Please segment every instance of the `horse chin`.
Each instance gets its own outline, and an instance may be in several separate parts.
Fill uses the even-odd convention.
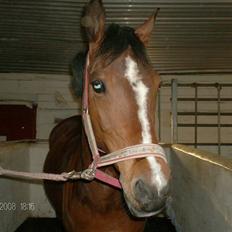
[[[133,207],[129,204],[127,203],[129,209],[131,214],[135,217],[140,218],[145,218],[157,215],[163,211],[165,209],[163,208],[162,208],[156,211],[150,212],[142,211],[144,210],[139,210]]]
[[[148,212],[140,211],[136,209],[132,208],[130,208],[130,211],[133,216],[140,218],[145,218],[149,217],[154,216],[162,212],[163,210],[163,208],[160,209],[160,210],[153,212]]]
[[[124,197],[127,204],[129,210],[131,214],[135,217],[140,218],[144,218],[154,216],[160,213],[164,210],[165,207],[163,207],[160,209],[156,211],[147,212],[141,209],[138,209],[131,204],[129,199],[125,193],[124,191]]]

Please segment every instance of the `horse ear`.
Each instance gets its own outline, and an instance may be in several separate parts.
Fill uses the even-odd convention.
[[[159,10],[159,8],[158,8],[155,13],[150,16],[146,21],[135,30],[135,33],[143,43],[146,46],[148,44],[153,28],[155,20]]]
[[[102,39],[104,34],[105,22],[105,11],[101,0],[91,0],[87,6],[85,12],[84,16],[81,21],[82,25],[83,26],[84,26],[89,43],[89,50],[95,50],[99,45]]]

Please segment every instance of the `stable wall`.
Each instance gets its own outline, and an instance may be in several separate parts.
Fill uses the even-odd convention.
[[[38,104],[37,119],[37,139],[47,139],[52,128],[56,125],[56,121],[80,113],[80,99],[77,99],[72,93],[70,87],[70,75],[24,74],[13,74],[15,73],[6,74],[2,73],[0,76],[0,103],[12,103],[17,102],[23,104],[30,104],[34,102]],[[170,88],[161,88],[160,92],[161,106],[161,124],[160,141],[166,143],[171,143],[171,110],[170,103],[171,93]],[[189,83],[194,82],[205,83],[209,82],[232,83],[232,76],[229,74],[217,75],[210,74],[194,75],[188,74],[190,75],[161,75],[162,82],[170,82],[172,78],[177,80],[182,83],[187,82]],[[204,142],[217,141],[217,128],[199,128],[199,141]],[[178,130],[179,140],[183,142],[193,142],[194,138],[194,132],[193,128],[183,128]],[[232,134],[232,128],[222,128],[222,134],[223,142],[231,142]],[[203,97],[211,97],[216,96],[216,91],[205,88],[199,88],[199,95]],[[206,108],[212,111],[216,110],[216,102],[204,102],[199,104],[199,110]],[[179,90],[178,97],[191,97],[194,93],[194,89],[190,90],[190,88]],[[217,121],[216,117],[199,117],[199,123],[213,123]],[[178,104],[179,110],[188,111],[193,108],[193,103],[183,103]],[[231,102],[227,103],[222,103],[222,111],[231,112]],[[228,156],[232,156],[232,149],[223,146],[222,150],[222,154],[227,154]],[[231,97],[231,89],[224,89],[222,92],[222,97]],[[190,117],[181,117],[181,123],[191,123],[194,119]],[[201,147],[204,149],[217,153],[217,147]],[[222,123],[231,123],[231,116],[222,118]]]
[[[219,231],[228,232],[232,231],[232,161],[206,152],[179,145],[174,145],[171,150],[168,146],[164,146],[167,153],[170,166],[172,171],[171,193],[171,197],[168,202],[168,214],[176,226],[178,232],[200,232],[204,231],[217,232]],[[22,181],[5,178],[0,178],[0,224],[1,232],[12,232],[28,217],[54,217],[55,214],[45,195],[42,183],[42,181]],[[0,166],[15,170],[37,172],[41,172],[48,149],[48,143],[13,143],[0,143]],[[14,204],[17,208],[12,208]],[[8,204],[6,207],[4,203]]]
[[[47,199],[43,187],[43,182],[41,181],[18,180],[10,178],[0,177],[0,232],[13,232],[27,217],[55,217],[55,213]],[[0,142],[0,166],[7,169],[32,172],[42,172],[43,168],[43,164],[48,150],[48,144],[43,142],[38,143],[16,142]]]
[[[191,224],[195,223],[194,230],[183,230],[183,232],[210,231],[212,230],[197,230],[196,225],[198,225],[194,219],[199,217],[200,222],[211,226],[216,217],[225,221],[225,226],[230,225],[232,216],[230,209],[225,208],[226,204],[230,206],[231,199],[227,196],[232,196],[231,186],[231,172],[228,173],[223,169],[208,163],[200,162],[197,158],[185,157],[185,155],[173,152],[170,157],[172,166],[174,183],[178,187],[174,193],[174,203],[173,208],[177,211],[176,218],[177,222],[185,226],[187,222]],[[51,130],[56,124],[56,120],[65,118],[80,113],[80,100],[76,99],[72,94],[69,87],[70,77],[66,75],[16,74],[0,74],[0,99],[1,103],[12,103],[31,104],[34,102],[38,104],[37,123],[37,140],[47,140],[49,134]],[[42,183],[27,183],[20,181],[0,178],[0,204],[5,203],[15,203],[18,209],[8,210],[0,210],[0,227],[2,232],[12,232],[23,220],[29,216],[34,216],[51,217],[55,215],[45,196]],[[42,171],[43,163],[48,150],[48,145],[46,141],[37,143],[0,143],[0,165],[7,168],[26,171]],[[165,88],[161,90],[161,142],[170,143],[171,140],[170,89]],[[201,75],[175,76],[171,76],[161,76],[163,81],[169,81],[174,78],[177,78],[179,82],[211,82],[232,83],[231,75]],[[33,210],[22,210],[21,203],[31,203],[35,206]],[[202,137],[209,140],[215,139],[215,133],[205,133],[203,130]],[[223,148],[223,155],[232,157],[232,148]],[[182,208],[189,214],[193,221],[188,221],[184,222],[186,213],[180,214]],[[231,142],[232,135],[232,131],[227,131],[225,137]],[[203,90],[203,94],[209,98],[213,93]],[[181,91],[180,96],[189,96],[189,91]],[[184,141],[190,141],[192,135],[190,131]],[[217,148],[209,147],[204,148],[208,150],[210,149],[217,154]],[[231,111],[231,106],[224,105],[225,110]],[[231,97],[231,92],[225,92],[224,96]],[[198,203],[203,198],[206,205],[201,207],[202,202]],[[215,208],[215,212],[206,217],[205,216]],[[229,199],[220,205],[223,198]],[[187,110],[189,106],[181,106],[182,108]],[[196,209],[192,203],[197,202]],[[200,186],[196,185],[200,179]],[[220,230],[217,231],[227,232],[227,230]],[[211,183],[207,178],[212,178]],[[190,211],[192,206],[195,211]],[[207,183],[207,187],[204,187],[204,183]],[[183,205],[187,200],[187,205]],[[201,171],[204,167],[205,172]],[[175,170],[181,170],[176,173]],[[207,193],[208,190],[213,193]],[[214,154],[210,154],[212,158]]]
[[[12,103],[21,104],[25,104],[29,106],[34,103],[38,104],[37,113],[37,131],[36,138],[41,140],[42,139],[47,139],[52,128],[56,125],[56,121],[80,113],[80,100],[75,98],[70,89],[70,75],[33,74],[5,73],[0,73],[0,104],[14,104]]]
[[[30,182],[29,188],[30,196],[30,202],[34,204],[35,205],[35,209],[30,212],[30,216],[35,217],[55,217],[55,213],[46,196],[45,193],[43,185],[43,181],[36,181],[34,182]],[[46,156],[48,152],[48,143],[46,142],[38,142],[36,143],[31,143],[29,147],[28,146],[29,152],[30,167],[29,171],[32,172],[42,172],[43,170],[44,163]]]
[[[70,75],[32,74],[28,74],[2,73],[0,76],[0,103],[13,103],[30,104],[34,102],[38,104],[37,117],[37,139],[47,140],[50,132],[55,125],[57,120],[66,118],[73,115],[80,114],[80,107],[81,109],[80,99],[77,99],[72,93],[70,89]],[[161,88],[160,92],[161,104],[161,115],[160,120],[161,124],[160,141],[164,143],[171,143],[171,106],[170,102],[171,94],[170,88]],[[217,75],[210,74],[194,75],[188,74],[190,75],[161,75],[161,80],[164,82],[169,82],[173,79],[177,79],[181,83],[185,82],[192,83],[190,82],[232,83],[232,76],[229,74]],[[217,128],[199,128],[199,141],[204,142],[217,141]],[[178,130],[179,140],[182,142],[193,142],[194,138],[194,130],[191,128],[184,128]],[[223,142],[231,142],[232,134],[232,128],[222,128],[222,134]],[[210,97],[215,96],[216,91],[202,88],[199,91],[199,95],[206,97]],[[216,107],[216,103],[205,102],[200,104],[199,109],[202,109],[206,108],[215,111]],[[191,92],[189,89],[179,91],[179,97],[188,97],[193,96],[194,88]],[[193,108],[193,104],[187,103],[178,104],[180,110],[187,111]],[[212,118],[206,117],[201,117],[199,122],[204,123],[216,122],[216,117]],[[232,157],[232,151],[231,147],[222,147],[222,154]],[[231,102],[227,103],[222,103],[222,110],[226,112],[231,112]],[[195,119],[188,117],[181,117],[181,123],[191,123]],[[231,97],[231,89],[223,90],[222,97]],[[217,147],[200,147],[203,149],[217,153]],[[224,117],[222,123],[231,123],[231,116],[229,117]]]
[[[24,203],[29,203],[30,195],[30,189],[29,184],[23,181],[18,180],[14,180],[7,178],[0,178],[0,230],[3,232],[13,232],[28,216],[30,212],[23,207]],[[29,157],[28,144],[22,143],[0,143],[0,165],[4,168],[19,170],[29,171],[30,163],[28,157]]]
[[[172,172],[171,197],[169,201],[168,214],[176,226],[178,232],[232,232],[232,160],[210,154],[210,153],[180,145],[173,145],[169,153],[169,160]]]

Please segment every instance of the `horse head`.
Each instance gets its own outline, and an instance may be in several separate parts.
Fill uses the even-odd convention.
[[[146,47],[152,31],[155,18],[155,14],[150,17],[141,25],[136,29],[112,24],[105,31],[105,14],[103,6],[100,0],[92,0],[87,7],[82,22],[86,32],[89,44],[88,57],[88,62],[89,84],[88,88],[89,106],[89,111],[98,147],[107,152],[112,152],[130,146],[138,144],[157,144],[158,142],[156,135],[155,124],[155,115],[156,95],[159,87],[160,79],[158,75],[153,68],[146,54]],[[114,165],[119,174],[124,196],[128,206],[132,214],[138,217],[150,216],[156,214],[164,207],[168,192],[170,173],[167,163],[163,159],[156,157],[150,156],[148,157],[128,160],[120,162]]]

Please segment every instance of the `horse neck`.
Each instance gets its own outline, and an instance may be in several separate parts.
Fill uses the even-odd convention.
[[[121,191],[118,190],[106,184],[99,182],[101,181],[93,180],[95,181],[85,183],[81,182],[81,190],[82,194],[85,199],[85,203],[86,202],[95,208],[101,207],[100,208],[101,210],[106,209],[112,209],[112,201],[115,201],[114,202],[113,206],[122,208],[121,195]],[[84,131],[84,128],[82,131],[82,152],[81,156],[82,170],[88,168],[92,161],[92,157],[91,152],[88,145],[88,141]],[[103,168],[100,169],[103,170],[108,174],[113,176],[116,177],[118,176],[115,169],[111,166]],[[77,194],[80,194],[79,190]]]

